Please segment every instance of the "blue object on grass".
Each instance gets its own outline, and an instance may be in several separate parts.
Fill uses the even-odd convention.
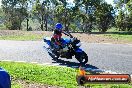
[[[4,69],[0,68],[0,88],[11,88],[11,85],[10,76]]]

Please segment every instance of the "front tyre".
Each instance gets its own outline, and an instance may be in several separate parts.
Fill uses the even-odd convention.
[[[80,64],[84,65],[88,62],[88,58],[87,54],[83,51],[84,52],[76,53],[75,57],[80,63]]]
[[[83,76],[78,76],[77,75],[76,80],[78,84],[79,85],[83,86],[86,82],[86,78]]]

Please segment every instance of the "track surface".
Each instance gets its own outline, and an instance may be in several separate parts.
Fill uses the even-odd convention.
[[[86,43],[84,42],[83,41],[81,49],[82,47],[86,53],[87,53],[89,57],[89,61],[87,65],[86,64],[87,68],[98,69],[110,70],[116,72],[123,73],[127,73],[132,74],[132,45],[122,44],[106,44],[90,43]],[[60,58],[60,60],[56,63],[57,62],[53,60],[43,47],[44,45],[43,41],[14,41],[0,40],[0,60],[6,60],[19,61],[32,62],[36,62],[42,64],[51,64],[64,65],[68,66],[73,67],[78,65],[78,60],[77,62],[75,58],[73,59],[66,59]]]

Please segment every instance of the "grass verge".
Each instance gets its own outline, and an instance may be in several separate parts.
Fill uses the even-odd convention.
[[[24,41],[29,40],[42,40],[43,36],[42,35],[30,34],[29,35],[25,34],[23,35],[12,35],[0,36],[0,40],[20,40]]]
[[[114,39],[121,40],[132,41],[132,34],[101,34],[105,37],[106,37]]]
[[[67,88],[77,88],[78,86],[76,82],[76,79],[77,69],[70,68],[57,66],[45,66],[33,64],[24,63],[12,62],[0,62],[0,66],[4,68],[6,70],[7,70],[14,80],[17,79],[23,80],[28,82],[31,83],[38,83],[51,85],[60,86]],[[105,88],[103,87],[108,88],[132,88],[132,86],[131,86],[127,84],[86,84],[85,86],[89,87],[89,86],[93,88]],[[13,88],[21,88],[19,87],[20,85],[16,83],[12,83]]]
[[[86,35],[84,32],[84,34],[78,33],[72,33],[74,37],[75,36],[79,38],[83,41],[83,40],[86,41],[91,42],[89,41],[94,42],[113,42],[111,41],[122,43],[122,42],[127,43],[131,43],[132,41],[132,32],[117,32],[113,30],[111,31],[109,31],[105,33],[96,32],[95,35],[95,36]],[[44,31],[20,31],[14,30],[16,31],[8,30],[1,30],[0,33],[0,40],[21,40],[23,41],[30,40],[34,41],[32,40],[41,40],[45,37],[47,36],[51,36],[52,34],[52,32]],[[103,40],[105,41],[100,41]]]
[[[76,79],[75,80],[76,71],[75,69],[63,67],[46,66],[44,66],[33,64],[22,63],[8,62],[0,62],[0,66],[7,70],[13,78],[14,79],[19,79],[27,81],[33,83],[31,82],[46,84],[59,86],[63,86],[69,88],[69,87],[74,88],[77,86]]]

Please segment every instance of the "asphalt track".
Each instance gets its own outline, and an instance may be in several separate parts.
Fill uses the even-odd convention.
[[[87,43],[83,42],[81,48],[87,53],[89,57],[89,61],[86,66],[87,68],[94,69],[100,69],[104,70],[109,71],[120,73],[125,73],[132,74],[132,45],[126,44],[107,44],[91,43]],[[44,44],[43,41],[16,41],[0,40],[0,58],[1,62],[3,60],[20,61],[28,62],[33,63],[45,64],[58,65],[62,65],[70,67],[74,67],[78,66],[78,61],[74,58],[72,59],[68,59],[60,58],[57,63],[54,59],[51,58],[51,57],[44,48]]]

